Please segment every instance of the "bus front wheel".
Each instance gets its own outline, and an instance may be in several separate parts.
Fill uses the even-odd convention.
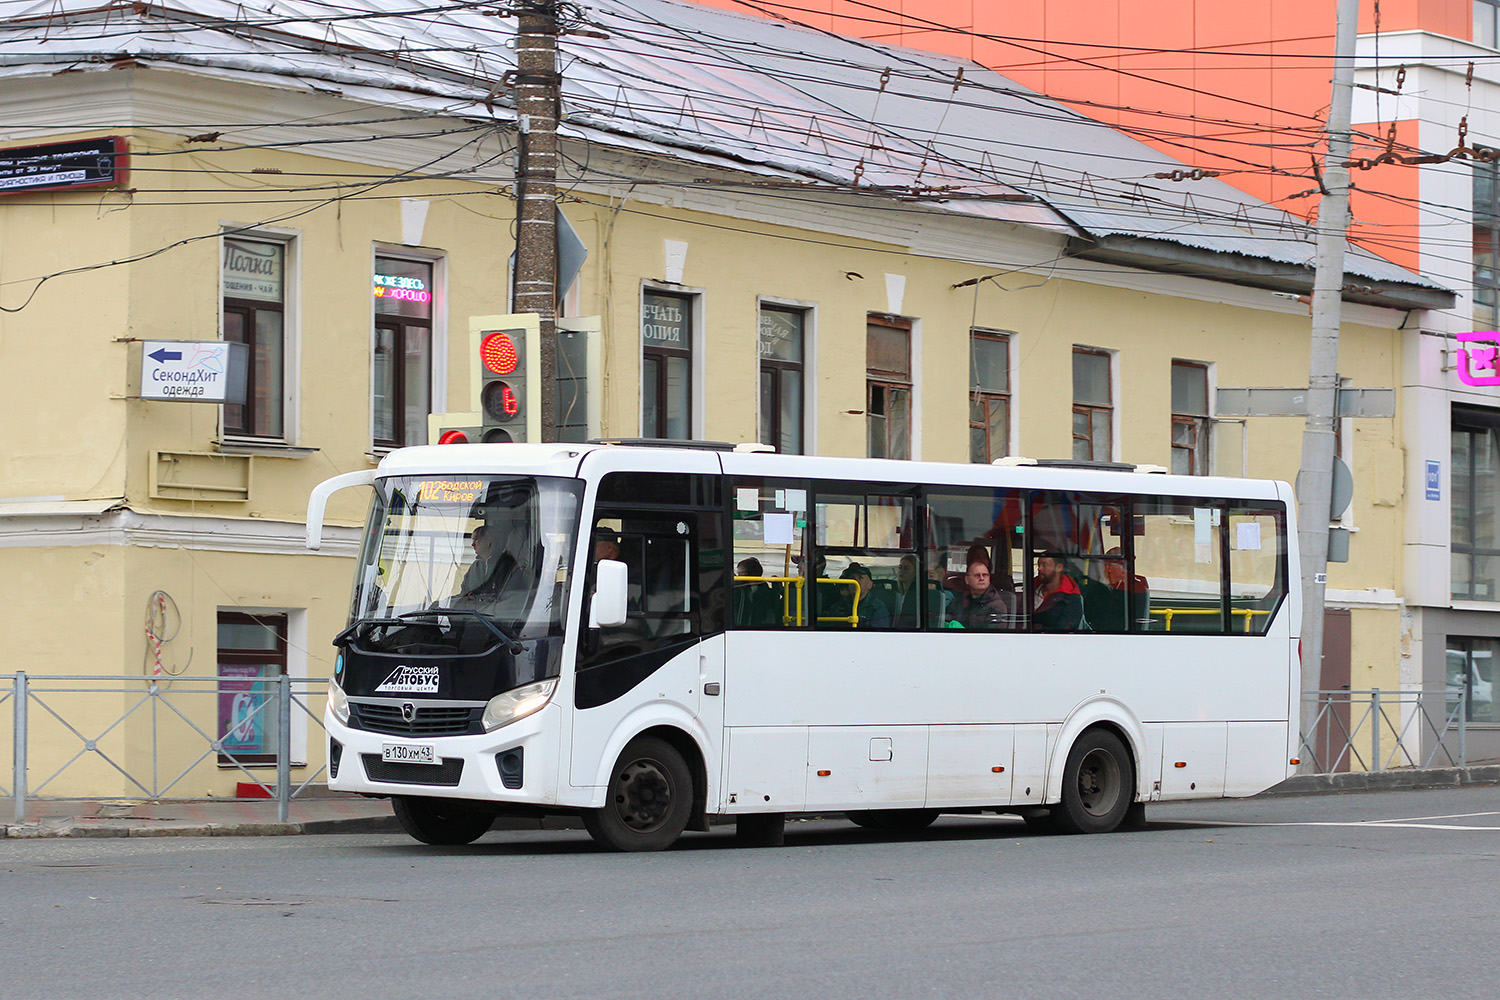
[[[1063,833],[1103,833],[1116,829],[1124,819],[1134,800],[1133,768],[1129,753],[1120,738],[1105,729],[1089,729],[1082,734],[1069,751],[1063,776],[1062,799],[1053,812],[1053,820]]]
[[[666,741],[653,737],[640,737],[626,746],[611,773],[604,808],[583,813],[585,829],[599,845],[616,851],[655,851],[667,848],[679,838],[691,818],[693,791],[691,774],[681,754]]]
[[[404,796],[397,796],[392,799],[393,810],[403,830],[413,838],[425,844],[441,846],[457,846],[472,843],[489,830],[495,818],[487,813],[477,812],[451,800]]]

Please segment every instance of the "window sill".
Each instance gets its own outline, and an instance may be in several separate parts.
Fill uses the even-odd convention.
[[[1500,612],[1500,601],[1481,601],[1470,599],[1450,599],[1450,608],[1457,611]]]
[[[319,452],[318,448],[302,447],[271,441],[230,440],[214,441],[214,447],[217,452],[224,454],[295,459],[305,459]]]

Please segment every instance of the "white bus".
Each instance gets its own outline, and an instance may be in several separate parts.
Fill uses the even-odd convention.
[[[1281,483],[1043,465],[963,465],[789,456],[719,448],[621,443],[433,446],[393,451],[373,471],[331,478],[312,493],[307,544],[318,547],[327,496],[338,488],[371,484],[374,494],[326,711],[329,788],[390,798],[404,830],[426,844],[470,843],[499,816],[575,815],[605,848],[653,851],[731,817],[745,843],[779,844],[787,815],[842,813],[865,827],[918,830],[942,812],[1006,812],[1066,832],[1102,832],[1142,822],[1146,802],[1254,794],[1288,777],[1296,745],[1300,615],[1291,488]]]

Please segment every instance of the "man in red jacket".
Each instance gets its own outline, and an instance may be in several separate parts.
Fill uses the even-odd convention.
[[[1073,632],[1081,629],[1083,618],[1083,605],[1081,593],[1075,581],[1066,573],[1064,561],[1060,554],[1048,553],[1037,557],[1037,572],[1033,584],[1033,628],[1050,632]]]

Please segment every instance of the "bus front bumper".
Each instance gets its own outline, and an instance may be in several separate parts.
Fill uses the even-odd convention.
[[[556,804],[556,783],[561,711],[552,704],[537,712],[486,734],[422,738],[389,735],[351,728],[325,709],[330,790],[384,796],[402,795],[464,799],[539,806]]]

